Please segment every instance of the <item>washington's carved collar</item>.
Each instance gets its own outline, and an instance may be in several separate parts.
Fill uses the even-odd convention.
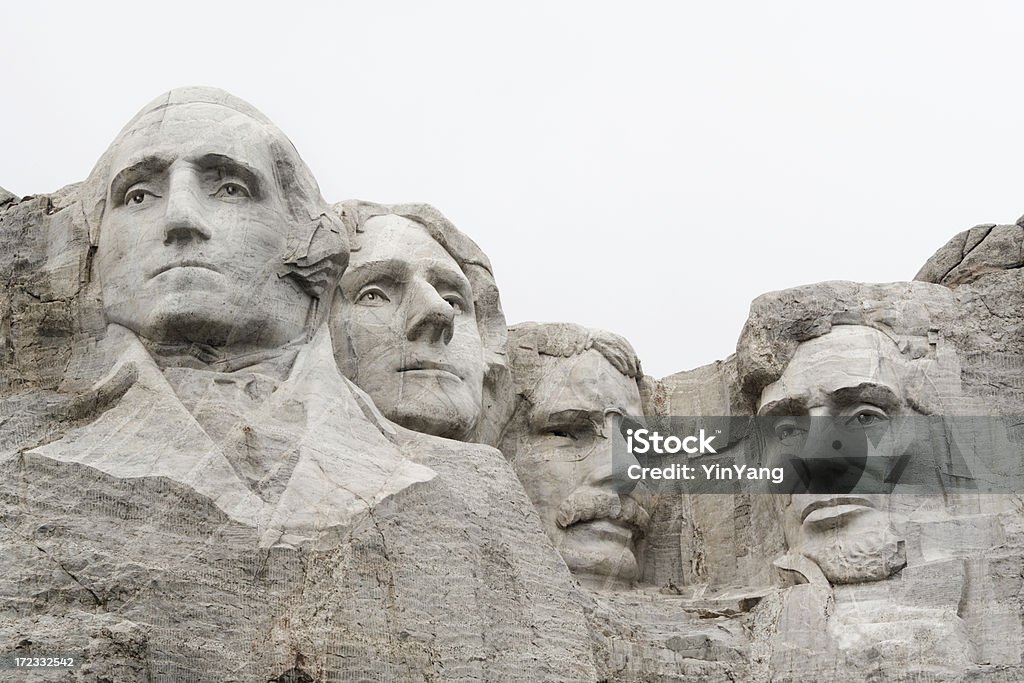
[[[304,335],[281,347],[273,349],[260,349],[238,354],[204,344],[162,343],[139,338],[158,366],[163,370],[171,368],[188,368],[228,373],[246,369],[269,376],[279,381],[285,379],[291,369],[299,349],[310,340]]]

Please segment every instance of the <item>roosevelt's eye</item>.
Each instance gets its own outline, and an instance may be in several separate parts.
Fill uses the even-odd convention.
[[[547,434],[561,438],[569,439],[573,441],[577,441],[579,437],[575,434],[565,428],[551,428],[545,431]]]
[[[389,297],[379,287],[369,287],[360,292],[355,303],[368,306],[379,306],[390,301]]]
[[[249,190],[242,184],[238,182],[225,182],[220,185],[213,195],[215,198],[230,199],[246,198],[251,196]]]
[[[124,201],[124,206],[136,205],[140,205],[147,201],[147,197],[157,197],[154,193],[149,190],[142,188],[133,188],[128,191],[125,196]]]

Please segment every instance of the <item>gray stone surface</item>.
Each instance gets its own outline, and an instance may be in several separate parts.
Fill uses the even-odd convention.
[[[75,672],[48,671],[41,680],[489,680],[511,677],[590,681],[597,677],[583,598],[550,542],[506,459],[496,449],[419,434],[389,422],[337,368],[326,323],[327,302],[347,257],[347,237],[287,139],[250,106],[220,91],[185,88],[156,100],[127,126],[86,183],[12,205],[0,215],[0,228],[11,249],[3,251],[2,392],[0,546],[5,600],[0,610],[0,651],[21,653],[72,652],[85,659]]]
[[[723,349],[724,360],[657,380],[644,375],[632,346],[618,335],[565,323],[506,326],[490,260],[435,208],[421,204],[327,203],[288,138],[253,107],[219,90],[186,88],[159,97],[128,124],[83,183],[21,199],[0,194],[0,489],[0,655],[75,654],[79,668],[34,673],[0,669],[0,680],[109,681],[1016,681],[1024,678],[1024,497],[970,489],[1024,471],[1024,329],[1024,228],[980,225],[943,246],[910,283],[826,282],[758,296],[735,349]],[[631,482],[610,454],[615,416],[641,413],[716,433],[718,452],[694,461],[812,468],[814,449],[783,449],[792,418],[919,419],[938,426],[875,444],[885,457],[908,456],[912,473],[941,473],[942,495],[914,492],[853,499],[815,491],[696,493],[681,482],[655,489]],[[990,469],[957,470],[945,455],[968,441]],[[810,425],[801,438],[829,445]]]

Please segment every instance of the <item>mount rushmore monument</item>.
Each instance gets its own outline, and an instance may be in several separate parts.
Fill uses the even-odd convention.
[[[1024,225],[982,225],[953,237],[906,283],[816,283],[756,297],[737,345],[714,364],[661,378],[646,376],[625,330],[592,330],[570,322],[507,324],[500,302],[501,281],[465,226],[456,227],[435,206],[324,200],[311,172],[285,134],[245,101],[213,88],[182,88],[159,96],[126,124],[85,180],[51,193],[18,198],[0,189],[0,277],[0,658],[0,680],[93,681],[1015,681],[1024,678],[1024,262]],[[699,448],[657,454],[634,448],[634,438],[661,430]]]

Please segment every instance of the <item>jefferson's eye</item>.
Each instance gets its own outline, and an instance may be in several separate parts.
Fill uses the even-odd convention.
[[[250,197],[251,195],[248,189],[240,183],[234,182],[224,182],[217,190],[213,196],[219,198],[237,198]]]
[[[460,296],[455,294],[445,295],[445,299],[452,307],[456,313],[463,313],[467,310],[466,301]]]
[[[148,190],[142,189],[132,189],[127,192],[124,199],[124,203],[126,206],[131,205],[139,205],[145,202],[147,196],[152,197],[157,196]]]
[[[375,287],[371,287],[362,291],[356,299],[356,303],[368,306],[379,306],[391,301],[388,297],[380,288]]]

